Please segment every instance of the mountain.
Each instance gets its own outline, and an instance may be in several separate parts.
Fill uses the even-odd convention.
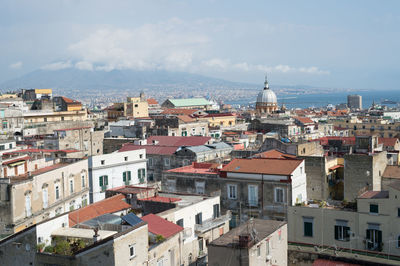
[[[43,88],[66,89],[76,89],[84,91],[118,89],[126,90],[127,89],[133,89],[150,88],[148,89],[177,88],[183,87],[190,88],[201,88],[206,87],[254,89],[258,85],[227,81],[222,79],[212,78],[200,75],[182,72],[153,71],[117,70],[107,71],[95,71],[81,70],[74,68],[68,68],[59,70],[44,70],[42,69],[33,71],[18,78],[13,79],[0,84],[0,90],[4,91],[13,89],[24,88]]]

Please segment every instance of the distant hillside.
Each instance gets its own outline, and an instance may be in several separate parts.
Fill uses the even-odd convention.
[[[155,71],[114,70],[109,72],[103,71],[94,71],[80,70],[73,68],[58,70],[38,70],[34,71],[15,79],[10,80],[0,84],[0,89],[3,91],[11,89],[26,88],[47,88],[78,89],[84,91],[115,89],[124,89],[157,88],[157,89],[174,87],[179,88],[183,87],[190,88],[197,88],[208,87],[253,89],[261,85],[232,82],[220,79],[212,78],[195,74],[179,72]]]

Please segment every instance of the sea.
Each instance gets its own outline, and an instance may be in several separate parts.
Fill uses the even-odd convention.
[[[280,107],[283,103],[289,109],[299,108],[318,107],[325,107],[330,104],[335,105],[343,103],[347,103],[347,95],[352,94],[357,94],[362,96],[362,102],[363,108],[367,108],[371,106],[374,102],[377,104],[381,104],[385,105],[389,107],[394,107],[400,105],[400,90],[381,91],[375,90],[377,91],[356,91],[351,93],[347,92],[312,94],[286,95],[277,95],[278,100],[278,104]],[[228,101],[224,102],[235,106],[242,106],[255,105],[255,99],[251,98],[242,99],[233,101]],[[382,103],[385,101],[390,101],[395,103]]]

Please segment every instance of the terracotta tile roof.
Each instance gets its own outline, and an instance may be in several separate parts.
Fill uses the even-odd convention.
[[[288,175],[292,174],[295,169],[304,161],[300,159],[273,159],[255,158],[252,159],[235,159],[223,168],[221,172],[249,173],[263,174],[276,175]]]
[[[383,144],[383,146],[387,146],[394,147],[398,141],[398,138],[384,138],[380,137],[378,140],[380,144]]]
[[[78,223],[83,222],[108,213],[113,213],[127,209],[131,207],[129,204],[124,201],[125,195],[119,194],[114,196],[95,203],[89,205],[75,211],[69,213],[69,223],[70,227],[71,227]]]
[[[361,199],[376,199],[389,198],[389,192],[387,191],[367,191],[365,192],[358,197]]]
[[[273,149],[268,151],[256,154],[252,157],[259,158],[264,158],[281,159],[288,159],[292,158],[293,159],[297,157],[295,155],[287,154],[281,152],[277,150]]]
[[[75,100],[62,96],[61,98],[68,104],[81,104],[81,102]]]
[[[190,109],[174,108],[170,108],[168,109],[164,109],[164,110],[161,114],[181,115],[191,115],[200,110],[194,109]]]
[[[188,123],[196,121],[197,120],[187,115],[179,115],[177,116],[179,120],[183,121],[184,123]]]
[[[195,146],[204,145],[208,143],[211,139],[211,137],[193,136],[182,137],[180,136],[152,136],[148,138],[147,139],[147,143],[152,145],[153,141],[158,141],[158,145],[165,146]]]
[[[156,202],[171,203],[176,202],[182,200],[179,198],[164,197],[160,196],[152,196],[154,197],[150,197],[146,198],[140,200],[145,201],[151,201]]]
[[[306,117],[302,117],[296,116],[298,117],[292,117],[296,120],[303,124],[314,124],[314,120],[313,122],[310,118]]]
[[[129,143],[123,145],[119,152],[130,151],[134,150],[145,149],[146,150],[146,154],[154,154],[167,155],[171,155],[175,153],[179,147],[180,146],[171,146],[151,145],[137,145]]]
[[[148,98],[147,101],[148,104],[151,105],[158,105],[158,101],[156,99],[152,98]]]
[[[400,179],[400,167],[395,165],[387,165],[383,174],[382,177],[387,178],[396,178]]]
[[[348,145],[355,145],[355,137],[349,137],[331,136],[327,136],[329,137],[324,137],[317,139],[316,140],[316,141],[320,141],[320,143],[322,146],[326,146],[329,145],[329,141],[332,140],[341,140],[343,144]]]
[[[183,231],[184,228],[171,222],[164,219],[156,215],[152,214],[148,214],[148,215],[142,217],[141,219],[146,222],[148,223],[148,231],[156,235],[161,235],[165,238],[168,238],[182,231]]]

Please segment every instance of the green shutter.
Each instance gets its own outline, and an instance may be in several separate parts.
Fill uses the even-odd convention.
[[[335,225],[334,230],[335,239],[338,240],[339,236],[339,226]]]
[[[143,167],[142,172],[142,178],[145,178],[146,175],[145,172],[146,171]]]
[[[141,179],[141,169],[138,169],[138,178]]]
[[[100,176],[99,179],[99,186],[102,187],[103,185],[103,176]]]
[[[131,178],[131,171],[126,172],[128,173],[128,179],[130,182]]]
[[[108,183],[108,176],[104,176],[105,180],[104,181],[104,185],[106,185],[107,187]]]
[[[313,231],[312,233],[313,229],[313,224],[310,222],[304,222],[304,235],[307,236],[312,237],[313,235]]]
[[[123,172],[123,182],[126,182],[126,172]]]

